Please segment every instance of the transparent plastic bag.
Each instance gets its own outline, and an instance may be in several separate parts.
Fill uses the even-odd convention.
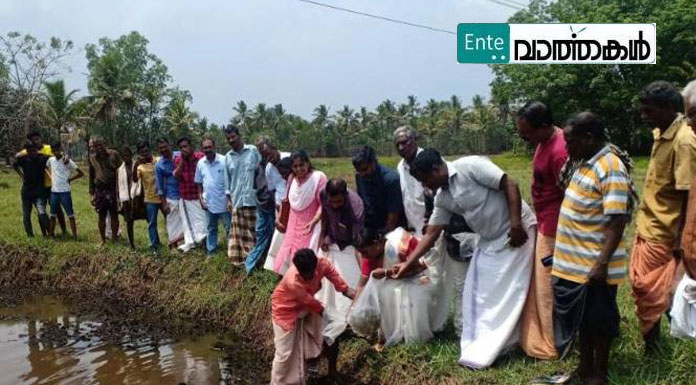
[[[686,273],[678,286],[675,294],[670,314],[671,316],[671,335],[676,337],[696,340],[696,280],[691,279]]]
[[[370,278],[359,297],[356,301],[348,317],[348,322],[355,333],[360,336],[371,339],[376,338],[379,332],[381,319],[380,314],[381,313],[379,301],[379,287],[382,281],[374,278]]]

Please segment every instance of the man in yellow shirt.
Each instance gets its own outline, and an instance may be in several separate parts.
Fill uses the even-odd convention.
[[[156,252],[161,246],[157,228],[157,218],[161,205],[161,201],[156,192],[155,173],[155,161],[152,155],[149,142],[145,141],[141,141],[137,145],[138,158],[134,165],[133,182],[136,183],[140,180],[144,193],[144,200],[148,224],[148,229],[151,251]]]
[[[654,141],[644,187],[642,200],[637,215],[637,236],[632,253],[630,271],[637,314],[646,346],[646,352],[652,351],[656,348],[660,333],[660,322],[662,314],[667,310],[671,302],[671,292],[678,264],[681,257],[680,239],[684,223],[688,194],[696,167],[696,137],[681,112],[683,108],[683,100],[681,94],[669,83],[662,81],[656,81],[644,88],[639,98],[641,114],[644,120],[655,127],[653,131]]]
[[[38,149],[38,153],[42,154],[48,157],[50,157],[54,155],[49,144],[44,144],[43,139],[40,133],[36,131],[32,131],[27,134],[26,138]],[[45,172],[44,183],[44,193],[42,197],[47,203],[50,196],[52,183],[51,180],[51,175],[47,168]],[[56,219],[57,218],[63,234],[67,234],[67,227],[63,210],[62,208],[57,211]],[[27,151],[23,149],[14,156],[18,159],[27,155]],[[69,158],[66,154],[63,158],[65,163],[69,162]]]

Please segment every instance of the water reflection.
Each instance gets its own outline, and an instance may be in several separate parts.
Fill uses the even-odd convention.
[[[84,319],[73,314],[56,298],[42,297],[17,307],[0,309],[0,384],[142,384],[209,384],[232,383],[232,370],[221,352],[213,349],[217,339],[215,334],[181,340],[159,340],[157,336],[131,336],[127,333],[104,336],[103,324]],[[258,380],[244,383],[263,383]]]

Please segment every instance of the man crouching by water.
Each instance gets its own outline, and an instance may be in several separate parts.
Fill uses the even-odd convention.
[[[323,343],[323,305],[313,297],[321,287],[322,278],[327,278],[337,290],[350,299],[354,299],[354,292],[341,277],[326,258],[318,259],[312,249],[301,249],[296,252],[292,260],[293,264],[286,273],[272,295],[272,318],[274,334],[275,354],[272,366],[271,385],[283,385],[304,384],[306,380],[305,361],[317,357],[321,354]],[[330,375],[334,375],[336,355],[332,355],[334,362],[329,363]]]

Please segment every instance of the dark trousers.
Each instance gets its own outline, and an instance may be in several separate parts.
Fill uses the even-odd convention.
[[[23,223],[26,234],[30,237],[33,237],[34,235],[31,219],[31,212],[35,206],[38,212],[40,229],[43,235],[47,235],[49,220],[46,210],[47,199],[43,197],[32,197],[22,196],[22,205]]]

